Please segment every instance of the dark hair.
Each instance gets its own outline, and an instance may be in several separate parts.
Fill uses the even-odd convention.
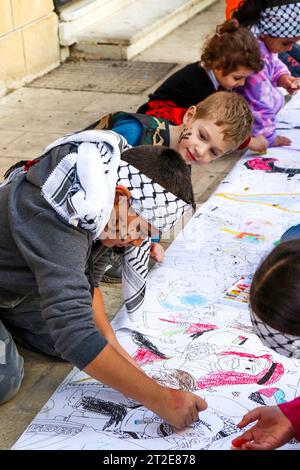
[[[206,67],[210,69],[217,66],[221,69],[224,76],[236,70],[239,66],[243,66],[255,72],[259,72],[263,67],[263,63],[261,59],[261,55],[257,39],[249,29],[241,26],[236,19],[231,19],[217,26],[215,35],[206,41],[201,57],[201,60]]]
[[[263,322],[280,332],[296,336],[300,336],[300,239],[280,243],[267,257],[255,272],[250,292],[250,304],[253,311]]]
[[[121,159],[132,165],[167,190],[184,201],[189,204],[195,205],[194,196],[192,185],[190,168],[176,151],[167,147],[157,146],[145,145],[129,149],[122,153]]]
[[[243,0],[239,5],[237,9],[233,11],[232,18],[237,19],[242,26],[246,27],[254,25],[259,22],[260,18],[261,12],[268,8],[273,8],[271,7],[285,5],[289,3],[293,3],[286,0]]]

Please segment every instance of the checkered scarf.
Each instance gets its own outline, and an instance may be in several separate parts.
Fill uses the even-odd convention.
[[[295,357],[296,359],[300,359],[300,337],[289,335],[278,331],[268,325],[258,318],[256,314],[251,310],[251,319],[253,327],[256,333],[261,340],[264,345],[274,350],[278,353],[285,356],[290,357]]]
[[[169,192],[128,163],[121,160],[121,153],[130,147],[123,137],[111,131],[96,131],[91,130],[58,139],[46,148],[46,152],[59,145],[71,143],[76,145],[77,151],[67,154],[54,169],[42,187],[42,195],[56,212],[69,223],[75,226],[79,226],[91,232],[93,239],[99,239],[101,234],[109,219],[113,208],[116,185],[122,185],[128,188],[131,193],[130,205],[137,214],[162,232],[168,231],[184,214],[191,206]],[[135,312],[144,300],[151,240],[147,238],[139,247],[127,246],[123,259],[123,291],[125,304],[129,314]]]
[[[272,37],[281,38],[291,38],[300,36],[300,3],[287,1],[286,2],[280,1],[275,1],[270,8],[267,8],[261,12],[259,21],[256,25],[260,33],[268,35]]]

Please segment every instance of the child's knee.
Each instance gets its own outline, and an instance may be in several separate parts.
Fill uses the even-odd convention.
[[[13,341],[7,343],[0,339],[0,345],[1,349],[5,349],[5,354],[1,354],[0,369],[0,405],[12,398],[18,391],[21,385],[22,380],[24,375],[24,363],[23,359],[19,354],[15,345]]]

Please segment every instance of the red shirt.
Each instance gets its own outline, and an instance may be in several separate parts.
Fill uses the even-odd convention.
[[[281,410],[289,420],[293,426],[295,431],[295,435],[296,439],[300,442],[300,397],[297,398],[289,402],[278,405]]]

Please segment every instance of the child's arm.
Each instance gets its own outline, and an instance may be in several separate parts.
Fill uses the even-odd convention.
[[[198,420],[198,413],[207,407],[206,402],[192,393],[163,387],[131,364],[123,357],[108,343],[98,356],[87,365],[84,370],[87,374],[128,396],[144,405],[170,424],[179,429],[183,429]]]
[[[268,146],[268,142],[262,134],[259,134],[261,135],[255,137],[251,137],[251,138],[247,146],[249,149],[255,152],[262,153],[266,153],[267,151]]]
[[[267,406],[265,407],[259,407],[251,411],[244,416],[242,420],[237,426],[242,428],[255,421],[258,421],[253,427],[245,432],[238,438],[232,441],[232,449],[247,450],[270,450],[278,448],[288,442],[295,434],[294,428],[289,420],[282,412],[278,406]]]
[[[101,335],[105,337],[108,342],[125,358],[132,364],[136,367],[139,367],[132,357],[126,352],[120,344],[117,339],[114,331],[107,317],[104,303],[102,293],[99,288],[95,288],[92,307],[93,311],[93,318],[96,325]]]

